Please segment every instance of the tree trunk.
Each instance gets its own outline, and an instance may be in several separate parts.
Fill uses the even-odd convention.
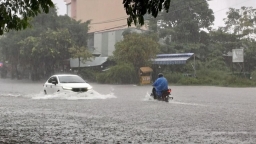
[[[136,66],[138,67],[135,67],[135,70],[136,74],[134,78],[135,78],[135,82],[138,84],[140,84],[140,76],[139,75],[140,67]]]
[[[80,73],[80,62],[81,60],[79,56],[78,60],[79,60],[78,73],[79,75]]]
[[[11,74],[11,79],[14,79],[15,78],[14,71],[14,64],[10,64],[12,65]]]
[[[15,64],[16,77],[19,81],[20,77],[17,64]]]

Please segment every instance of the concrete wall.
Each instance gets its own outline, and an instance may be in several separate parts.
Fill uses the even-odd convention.
[[[116,30],[115,41],[116,43],[122,40],[123,40],[123,38],[122,34],[124,30],[118,30],[117,32]]]
[[[89,47],[93,44],[95,45],[91,47],[94,47],[95,49],[93,53],[95,54],[97,53],[102,54],[97,58],[103,57],[107,57],[112,56],[115,49],[115,44],[120,41],[124,39],[123,38],[122,34],[125,29],[119,29],[121,30],[110,31],[94,33],[90,35],[88,41],[88,45]],[[70,59],[70,63],[71,67],[77,67],[79,62],[78,63],[78,59]],[[141,32],[140,30],[132,29],[133,33],[134,32],[142,33]],[[86,67],[87,65],[81,62],[81,67]],[[92,37],[93,34],[93,39]],[[89,61],[88,63],[90,63]],[[93,40],[93,43],[92,42]]]
[[[102,53],[102,33],[94,33],[94,44],[95,52],[98,53]]]
[[[104,32],[94,33],[94,43],[95,51],[101,53],[101,56],[112,56],[115,49],[115,44],[120,41],[122,40],[122,32],[125,30],[116,30],[114,31],[110,31]]]
[[[76,19],[77,15],[77,0],[72,0],[71,3],[71,18]]]
[[[104,32],[103,34],[102,32],[102,41],[101,46],[102,44],[101,51],[102,56],[105,56],[103,57],[108,56],[108,33]]]
[[[116,39],[115,41],[116,37],[116,31],[110,31],[112,32],[108,32],[108,56],[114,55],[113,54],[114,49],[115,51],[115,47]]]
[[[108,56],[112,56],[115,49],[115,44],[118,42],[123,40],[123,38],[122,34],[125,29],[120,29],[118,30],[110,31],[94,33],[94,44],[95,50],[97,53],[101,53],[101,56],[107,57]],[[135,29],[131,29],[132,32],[142,33],[142,31],[140,30]]]
[[[105,30],[110,30],[124,28],[128,28],[127,23],[127,19],[128,17],[125,10],[123,5],[122,0],[65,0],[63,1],[67,4],[71,3],[71,17],[76,20],[80,20],[83,22],[88,21],[86,20],[91,20],[90,28],[89,32],[99,32]],[[141,27],[143,29],[147,29],[146,24],[145,26]],[[136,27],[133,24],[132,27]]]

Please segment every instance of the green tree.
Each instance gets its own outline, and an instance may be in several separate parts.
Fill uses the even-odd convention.
[[[227,71],[228,69],[228,68],[224,60],[223,54],[224,46],[223,48],[222,44],[214,43],[212,43],[208,45],[207,53],[208,53],[206,58],[205,59],[204,63],[202,64],[203,68],[204,69],[219,70],[223,71]]]
[[[227,13],[227,18],[223,19],[225,20],[226,27],[225,28],[226,32],[232,33],[233,34],[238,35],[242,38],[255,38],[256,30],[256,9],[255,9],[252,7],[241,7],[241,9],[230,8],[228,12]]]
[[[48,13],[41,13],[37,15],[37,16],[30,20],[30,24],[31,26],[30,30],[38,31],[36,32],[36,35],[39,30],[39,32],[43,31],[47,31],[45,30],[50,29],[56,30],[61,27],[63,20],[62,20],[63,18],[61,17],[67,17],[69,16],[58,16],[57,14],[57,10],[54,6],[54,8],[50,8]],[[69,24],[71,21],[71,20],[69,17]]]
[[[171,0],[123,0],[123,4],[127,14],[129,17],[127,20],[128,25],[131,26],[131,23],[135,22],[135,26],[138,22],[141,25],[145,24],[144,23],[144,18],[143,16],[148,13],[157,18],[158,12],[162,11],[162,9],[165,9],[166,12],[168,12]]]
[[[121,84],[128,84],[133,83],[137,80],[134,78],[138,78],[136,76],[137,72],[135,71],[134,67],[131,63],[127,62],[121,62],[116,65],[110,68],[110,70],[104,73],[99,74],[97,78],[97,81],[103,83]]]
[[[207,0],[173,0],[169,8],[173,11],[169,13],[159,13],[159,17],[155,18],[151,18],[149,24],[149,28],[159,34],[159,43],[161,44],[160,48],[162,53],[175,53],[194,52],[203,62],[209,53],[208,46],[210,43],[210,39],[209,34],[201,29],[206,29],[210,30],[214,20],[214,16],[213,12],[209,7]]]
[[[50,41],[44,39],[48,38],[46,37],[47,33],[50,35],[54,36],[54,31],[58,33],[60,28],[61,29],[67,26],[67,23],[71,25],[71,19],[66,16],[60,16],[62,17],[57,16],[57,12],[55,8],[50,8],[48,14],[42,13],[37,15],[37,16],[30,20],[30,23],[32,27],[24,30],[20,31],[11,30],[10,32],[3,35],[2,34],[3,39],[0,40],[1,48],[1,52],[4,56],[4,60],[9,61],[9,63],[13,65],[13,69],[12,74],[14,70],[18,65],[24,68],[28,65],[32,66],[40,63],[44,63],[39,68],[43,69],[37,71],[44,71],[44,67],[45,63],[50,67],[53,65],[52,61],[46,63],[46,61],[42,60],[43,53],[37,52],[39,53],[34,52],[34,58],[31,59],[31,50],[29,50],[30,47],[34,48],[34,50],[43,49],[47,49],[46,46],[50,47],[48,46],[53,42],[58,42],[57,40]],[[22,49],[21,48],[21,44],[28,45],[27,49],[26,47],[27,53],[21,53]],[[67,32],[63,37],[64,38],[65,38],[70,35],[68,31]],[[45,40],[45,42],[45,44],[42,44],[43,40]],[[16,74],[18,77],[18,72],[17,70]],[[62,41],[58,41],[61,43],[62,45]],[[68,50],[66,47],[66,51],[68,52]],[[48,71],[53,71],[51,70],[45,70]],[[19,43],[19,42],[23,42],[23,43]],[[45,59],[49,59],[47,58],[45,57]],[[31,63],[35,62],[35,64]],[[54,48],[55,50],[55,47],[51,47]],[[27,44],[25,44],[26,41]]]
[[[40,47],[41,55],[43,55],[43,61],[45,65],[45,69],[48,73],[49,75],[52,71],[53,72],[55,66],[62,66],[63,61],[69,59],[71,55],[70,54],[68,50],[72,45],[72,42],[70,34],[68,30],[69,29],[59,29],[57,30],[48,30],[44,33],[41,34],[40,39]]]
[[[48,13],[50,8],[55,6],[54,5],[52,1],[53,0],[43,0],[45,1],[36,0],[32,1],[7,0],[5,1],[0,3],[0,10],[1,14],[0,19],[0,35],[2,35],[4,31],[8,31],[11,29],[19,30],[27,28],[29,25],[29,20],[31,17],[35,17],[37,15],[42,12]],[[171,0],[148,0],[144,1],[140,0],[133,1],[135,0],[124,0],[123,3],[125,10],[126,8],[126,13],[130,16],[127,20],[127,24],[130,26],[133,21],[136,25],[138,23],[142,25],[144,24],[144,20],[143,16],[147,13],[151,14],[155,17],[159,14],[157,13],[163,9],[165,9],[167,13],[168,11]],[[21,17],[18,16],[21,15]]]
[[[174,0],[172,1],[176,4],[173,4],[169,7],[175,11],[171,13],[163,13],[162,16],[156,19],[160,20],[160,37],[164,37],[168,35],[172,35],[172,41],[180,42],[184,42],[188,43],[191,42],[195,43],[199,42],[200,38],[200,33],[201,29],[209,29],[210,31],[210,26],[212,25],[214,20],[214,16],[213,12],[209,7],[209,5],[206,0],[189,0],[191,1],[183,0]]]
[[[12,78],[14,78],[16,73],[17,78],[19,76],[18,72],[17,67],[21,61],[20,56],[20,52],[19,54],[20,48],[20,44],[19,46],[18,41],[22,40],[24,37],[26,33],[26,31],[23,32],[25,33],[20,33],[16,31],[11,31],[11,32],[4,35],[2,35],[2,37],[0,41],[1,52],[3,56],[3,60],[6,61],[8,61],[9,64],[11,64],[12,70],[11,69],[11,74]]]
[[[68,59],[70,55],[69,54],[68,49],[71,45],[71,39],[69,33],[67,29],[62,29],[55,31],[49,29],[49,30],[41,34],[40,37],[33,37],[31,36],[19,42],[19,43],[21,47],[20,53],[24,63],[30,64],[33,77],[35,80],[39,79],[38,75],[42,75],[44,74],[39,72],[46,71],[48,75],[52,72],[55,66],[60,64],[63,60]],[[38,65],[42,65],[39,68]]]
[[[237,48],[239,48],[241,45],[241,41],[239,40],[239,36],[225,32],[226,31],[222,29],[224,28],[219,28],[219,29],[214,31],[210,31],[209,36],[210,34],[210,39],[211,43],[214,43],[221,44],[224,49],[223,48],[223,53],[226,54],[227,54],[227,53],[232,51],[232,49]]]
[[[122,62],[130,62],[134,66],[136,71],[138,71],[140,67],[145,66],[150,64],[150,59],[155,57],[156,55],[159,51],[159,44],[151,38],[141,34],[133,33],[125,36],[123,41],[118,42],[115,46],[116,48],[114,52],[113,51],[114,58],[117,63]]]
[[[75,57],[77,56],[85,58],[85,57],[89,57],[89,53],[86,48],[87,44],[87,34],[89,26],[89,22],[84,23],[78,22],[74,20],[67,16],[58,16],[55,8],[51,8],[48,14],[42,13],[31,19],[30,23],[32,27],[25,30],[19,31],[11,31],[2,36],[4,38],[0,40],[0,44],[1,52],[6,60],[15,65],[18,64],[24,67],[30,66],[30,70],[36,75],[45,71],[47,76],[53,73],[55,67],[60,66],[63,61],[68,59],[71,57]],[[37,66],[40,65],[40,67]]]
[[[256,41],[254,40],[249,40],[245,39],[247,40],[242,40],[243,46],[245,47],[244,51],[244,55],[245,69],[246,71],[251,72],[256,70],[256,62],[255,64],[256,58]]]
[[[1,35],[5,32],[3,31],[8,31],[12,29],[17,30],[19,30],[27,28],[28,25],[29,27],[29,21],[31,17],[35,17],[37,15],[42,12],[48,13],[50,8],[55,6],[51,0],[31,0],[33,1],[27,0],[4,0],[6,1],[1,1],[0,6],[0,14],[1,12],[0,19],[0,35]]]
[[[38,75],[39,68],[41,68],[37,66],[41,65],[42,66],[43,64],[41,52],[39,50],[40,46],[40,38],[36,37],[34,37],[30,36],[19,42],[20,47],[20,51],[19,52],[21,56],[21,64],[24,65],[29,65],[30,72],[32,72],[32,80],[36,79],[35,76],[36,75]]]
[[[80,64],[81,62],[84,63],[89,60],[91,59],[88,59],[92,57],[92,53],[89,51],[87,47],[83,46],[80,47],[75,45],[73,46],[70,48],[69,47],[69,51],[70,53],[72,58],[78,58],[78,63],[79,61],[78,66],[78,74],[80,71]]]
[[[89,59],[92,55],[90,51],[88,50],[87,45],[88,34],[89,26],[90,21],[85,22],[81,23],[81,21],[73,21],[74,24],[69,25],[69,30],[71,37],[72,41],[72,45],[69,49],[69,53],[70,52],[72,58],[78,58],[79,63],[78,72],[80,72],[80,62],[84,62]]]

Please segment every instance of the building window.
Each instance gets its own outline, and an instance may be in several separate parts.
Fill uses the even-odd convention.
[[[94,34],[88,34],[88,38],[87,45],[89,48],[92,47],[94,47]]]
[[[69,4],[67,4],[67,14],[70,18],[71,16],[71,3]]]

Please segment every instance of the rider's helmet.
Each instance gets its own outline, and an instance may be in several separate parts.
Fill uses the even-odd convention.
[[[159,72],[158,77],[163,77],[163,75],[164,74],[160,73]]]

